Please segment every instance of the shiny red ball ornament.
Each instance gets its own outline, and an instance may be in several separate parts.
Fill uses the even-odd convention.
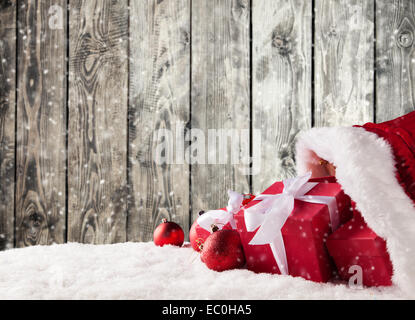
[[[201,246],[202,246],[206,239],[210,234],[208,231],[200,227],[196,220],[192,225],[192,226],[189,233],[189,238],[191,245],[194,250],[198,252],[201,250]]]
[[[169,245],[182,246],[184,239],[184,233],[181,227],[176,223],[167,221],[167,219],[163,219],[161,224],[156,227],[153,234],[153,238],[155,245],[160,246]]]
[[[206,239],[211,235],[211,232],[201,227],[197,222],[197,220],[195,220],[190,230],[189,234],[189,238],[191,245],[194,250],[198,252],[201,251],[201,248]],[[223,225],[223,229],[232,229],[231,225],[229,223],[224,226]],[[200,216],[206,212],[200,210],[199,215]]]
[[[197,220],[195,220],[191,227],[189,234],[189,239],[192,247],[195,251],[199,252],[201,247],[207,238],[210,236],[211,232],[210,232],[203,228],[198,225]],[[248,194],[244,194],[244,198],[242,204],[242,206],[244,206],[254,199],[256,195]],[[230,225],[229,223],[223,226],[222,225],[222,229],[232,229],[231,223]],[[199,216],[200,216],[206,212],[204,211],[203,210],[199,212]],[[223,208],[224,211],[227,208]]]
[[[219,272],[243,267],[245,264],[245,257],[239,234],[238,232],[232,229],[224,230],[226,229],[218,230],[217,226],[213,226],[213,232],[206,240],[203,245],[201,252],[201,260],[205,263],[208,268]]]

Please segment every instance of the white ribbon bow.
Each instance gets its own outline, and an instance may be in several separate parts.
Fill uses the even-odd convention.
[[[212,224],[215,224],[220,229],[229,222],[233,229],[236,229],[236,223],[235,225],[234,215],[239,211],[241,206],[244,199],[243,195],[231,190],[228,190],[229,201],[226,210],[211,210],[206,212],[200,216],[197,220],[198,224],[204,229],[210,232]]]
[[[328,206],[332,231],[333,231],[339,226],[339,218],[336,197],[308,195],[305,194],[315,187],[318,183],[312,182],[308,182],[311,177],[311,172],[302,176],[285,180],[283,181],[284,187],[283,192],[279,194],[261,194],[253,199],[262,201],[244,211],[244,215],[247,231],[251,232],[260,227],[250,242],[249,245],[258,245],[269,244],[278,266],[281,274],[288,274],[288,267],[286,253],[281,230],[294,208],[294,200],[297,199],[306,202],[324,204]]]

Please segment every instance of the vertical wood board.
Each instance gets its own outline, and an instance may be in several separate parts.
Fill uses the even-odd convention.
[[[139,241],[151,241],[154,228],[165,218],[179,223],[187,234],[189,227],[189,165],[184,158],[184,133],[189,121],[190,113],[189,93],[190,83],[190,0],[179,0],[159,1],[131,1],[130,22],[130,90],[129,115],[129,175],[130,189],[128,231],[128,240]]]
[[[68,240],[86,243],[105,243],[122,242],[126,240],[127,200],[127,176],[126,172],[127,136],[128,74],[128,1],[95,1],[70,1],[70,55],[69,94],[68,189]]]
[[[3,1],[0,6],[0,250],[13,247],[14,243],[14,198],[15,176],[15,95],[16,85],[15,81],[16,75],[16,1]]]
[[[18,72],[17,119],[16,200],[16,246],[20,247],[29,245],[42,244],[63,243],[65,239],[65,223],[66,217],[65,196],[66,192],[65,183],[65,168],[66,150],[65,146],[66,120],[66,1],[18,1],[18,52],[17,56]]]
[[[339,1],[315,0],[315,66],[314,70],[315,90],[315,107],[314,120],[316,126],[348,126],[363,123],[374,120],[374,39],[374,0],[359,0]]]
[[[253,176],[253,192],[257,193],[262,191],[274,182],[295,175],[295,139],[300,130],[311,128],[311,82],[312,10],[311,1],[300,1],[296,0],[280,1],[253,0],[252,12],[253,44],[253,68],[252,72],[253,90],[253,129],[260,130],[260,137],[253,140],[254,167],[258,170],[258,174]]]
[[[194,131],[191,140],[191,157],[193,163],[191,169],[191,180],[192,216],[194,220],[200,210],[215,209],[226,206],[228,198],[227,190],[231,189],[243,193],[249,191],[248,165],[245,159],[249,156],[250,100],[250,83],[249,79],[250,57],[249,34],[250,1],[245,0],[208,1],[200,0],[192,0],[192,7],[192,109],[191,126]],[[214,140],[212,135],[209,142],[209,129],[229,130],[223,133],[230,136],[221,151],[219,139]],[[222,155],[227,155],[227,159],[219,159]],[[232,145],[236,147],[232,156]],[[214,156],[217,164],[212,164]]]
[[[415,110],[415,45],[414,41],[415,33],[415,2],[411,0],[393,0],[395,1],[378,0],[376,3],[376,30],[377,40],[376,55],[377,59],[376,64],[376,83],[377,87],[376,106],[376,118],[377,122],[387,121]]]

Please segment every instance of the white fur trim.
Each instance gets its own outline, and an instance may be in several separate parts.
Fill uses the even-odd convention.
[[[297,170],[299,175],[311,170],[318,176],[317,164],[319,157],[331,162],[336,168],[336,177],[346,193],[356,202],[357,208],[362,214],[368,224],[376,233],[387,241],[387,246],[394,269],[393,283],[415,298],[415,208],[413,202],[407,195],[396,178],[395,162],[391,147],[384,139],[359,127],[337,127],[335,128],[314,128],[301,134],[296,145]]]

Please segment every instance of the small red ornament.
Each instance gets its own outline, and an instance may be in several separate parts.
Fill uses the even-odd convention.
[[[201,248],[206,239],[211,235],[211,232],[199,226],[197,220],[195,220],[190,230],[189,235],[189,239],[193,249],[197,251],[197,252],[201,251]],[[229,223],[228,225],[223,226],[223,229],[232,229],[232,228]],[[205,211],[201,211],[200,210],[199,215],[200,216],[205,213]]]
[[[212,225],[212,231],[213,233],[207,238],[202,247],[201,255],[201,259],[206,265],[210,269],[217,271],[223,271],[243,267],[245,264],[245,258],[240,238],[237,231],[230,229],[224,230],[226,229],[218,230],[218,226]]]
[[[201,247],[207,238],[210,236],[211,232],[199,226],[199,225],[196,219],[191,227],[189,234],[189,238],[192,248],[198,252],[199,252]],[[242,203],[242,206],[244,206],[254,199],[256,195],[248,194],[244,194],[244,199]],[[222,225],[222,229],[232,229],[232,227],[229,223],[223,226]],[[199,216],[203,215],[206,212],[202,210],[202,211],[199,212]],[[221,210],[225,210],[227,208],[225,208]]]
[[[191,227],[190,231],[189,232],[189,239],[193,249],[199,252],[201,249],[201,247],[206,239],[210,234],[210,232],[200,227],[197,221],[198,220],[195,220]],[[199,216],[203,214],[205,212],[200,210],[199,215]]]
[[[172,222],[168,222],[167,219],[162,219],[162,223],[156,227],[153,234],[153,238],[155,245],[159,246],[170,245],[182,246],[184,239],[184,233],[181,227],[176,223]]]

